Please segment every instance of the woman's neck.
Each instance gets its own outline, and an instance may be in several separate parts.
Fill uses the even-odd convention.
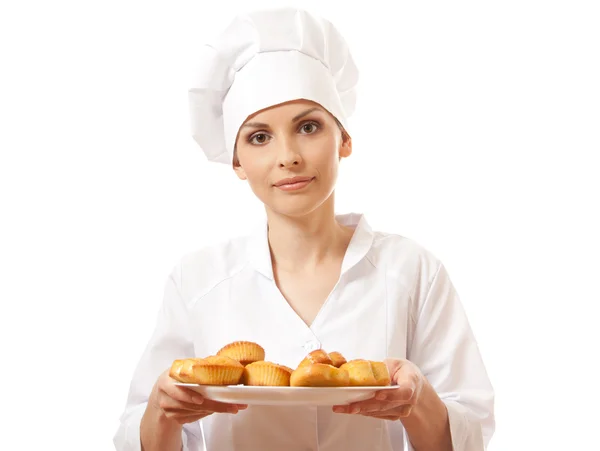
[[[352,228],[341,225],[336,221],[332,196],[323,205],[308,215],[300,217],[290,217],[267,210],[269,228],[268,235],[273,263],[279,269],[287,272],[298,271],[306,271],[311,272],[324,264],[342,260],[354,231]]]

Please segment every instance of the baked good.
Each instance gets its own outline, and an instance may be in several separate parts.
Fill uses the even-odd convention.
[[[346,360],[342,354],[338,352],[332,352],[328,354],[332,362],[332,365],[339,368],[342,365],[346,363]]]
[[[318,363],[322,364],[333,365],[332,359],[330,357],[328,353],[321,349],[315,350],[311,352],[302,360],[298,366],[312,365]]]
[[[293,371],[290,378],[290,386],[301,387],[340,387],[349,385],[349,375],[347,371],[337,368],[332,365],[322,364],[317,363],[300,367]]]
[[[347,371],[333,365],[333,362],[329,354],[322,350],[315,350],[306,356],[292,373],[290,379],[290,385],[298,387],[300,386],[311,387],[336,387],[349,385],[349,375]],[[335,356],[338,362],[344,357],[340,354]]]
[[[243,365],[246,365],[256,361],[264,361],[265,357],[265,351],[261,346],[253,342],[245,341],[236,341],[226,345],[217,352],[217,356],[226,356],[235,359]]]
[[[239,384],[245,367],[239,362],[227,356],[210,356],[205,358],[192,358],[179,360],[175,360],[172,365],[170,372],[170,376],[179,382],[203,385],[235,385]]]
[[[349,385],[354,386],[383,386],[390,385],[391,382],[387,366],[384,362],[371,361],[362,359],[356,359],[341,365],[340,369],[347,370],[349,377]]]
[[[291,369],[285,366],[266,361],[256,361],[245,366],[241,382],[245,385],[256,386],[289,386],[290,384]]]
[[[387,386],[391,385],[391,379],[388,368],[385,362],[377,361],[370,361],[373,372],[376,382],[376,386]]]
[[[216,355],[203,358],[191,358],[174,360],[169,373],[172,378],[180,382],[204,385],[234,385],[241,384],[255,386],[333,387],[354,386],[386,386],[391,384],[390,376],[385,362],[358,359],[347,361],[341,353],[337,352],[328,353],[321,349],[310,352],[300,363],[295,370],[283,365],[265,361],[265,351],[259,344],[246,341],[238,341],[229,344],[220,349]]]
[[[179,359],[174,361],[172,365],[169,373],[170,377],[180,382],[187,383],[193,383],[193,371],[191,365],[196,361],[201,360],[196,358],[191,358],[187,359]]]

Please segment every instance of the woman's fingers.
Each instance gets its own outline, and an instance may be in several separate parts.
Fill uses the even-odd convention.
[[[199,411],[193,412],[188,410],[173,408],[163,410],[164,416],[170,419],[177,419],[180,424],[186,423],[188,419],[193,422],[196,417],[202,418],[208,415],[208,413]]]
[[[205,399],[203,409],[212,413],[238,413],[239,409],[238,405],[232,404],[223,403],[207,399]]]
[[[372,398],[363,401],[352,403],[346,406],[334,406],[334,412],[341,413],[360,413],[381,411],[385,411],[395,409],[399,406],[407,404],[411,404],[414,396],[414,388],[409,385],[404,385],[392,390],[384,390],[379,392]]]
[[[196,393],[191,396],[193,402],[188,402],[189,394],[175,392],[174,395],[169,395],[169,391],[165,391],[159,399],[159,406],[164,410],[177,410],[193,412],[222,413],[235,413],[246,408],[246,405],[242,405],[223,403],[204,398]]]
[[[364,416],[366,416],[370,417],[384,420],[395,421],[399,419],[397,415],[384,414],[380,413],[365,413]]]
[[[396,402],[368,401],[363,402],[355,403],[345,406],[335,406],[333,410],[337,413],[360,414],[370,413],[375,412],[389,412],[390,410],[394,410],[403,405],[403,403]]]
[[[204,398],[202,395],[189,388],[176,385],[176,381],[169,376],[169,372],[167,369],[158,379],[153,389],[149,400],[155,408],[160,410],[162,414],[180,424],[184,424],[194,422],[214,413],[223,413],[236,414],[241,410],[247,408],[247,405],[242,405],[223,403]]]
[[[201,404],[204,400],[203,396],[193,390],[186,387],[175,385],[175,381],[168,377],[163,379],[159,385],[159,389],[171,398],[179,401],[194,404]]]
[[[396,420],[410,416],[413,406],[409,404],[404,405],[400,405],[390,409],[383,410],[362,410],[359,412],[361,415],[373,417],[382,419],[391,420]]]
[[[176,411],[184,413],[196,412],[213,413],[237,413],[241,408],[245,408],[247,406],[240,406],[233,404],[223,403],[207,399],[203,399],[202,403],[190,403],[174,399],[168,396],[162,396],[159,401],[160,408],[166,411]]]
[[[414,396],[415,390],[415,386],[411,383],[403,383],[396,388],[391,390],[383,390],[379,392],[375,395],[374,399],[380,401],[384,401],[404,403],[409,403]]]
[[[178,423],[183,425],[184,424],[195,422],[205,417],[214,413],[218,413],[237,414],[241,408],[236,405],[224,404],[220,406],[211,406],[211,409],[206,411],[202,410],[192,411],[184,409],[171,408],[164,410],[164,415],[168,418],[174,420]],[[248,406],[240,406],[245,408]]]
[[[159,397],[159,406],[163,411],[172,410],[170,411],[178,410],[192,412],[206,411],[205,401],[201,404],[194,403],[190,403],[176,399],[172,398],[168,395],[164,395]]]
[[[173,420],[182,425],[195,422],[200,420],[208,415],[208,413],[202,412],[197,412],[193,414],[186,413],[183,411],[168,411],[163,414],[169,419]]]

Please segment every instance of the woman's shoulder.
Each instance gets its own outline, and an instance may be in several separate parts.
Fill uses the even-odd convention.
[[[247,263],[246,258],[250,237],[246,236],[239,236],[209,244],[183,254],[176,263],[173,271],[176,275],[183,295],[188,298],[194,297],[208,291],[216,285],[240,272]]]
[[[359,213],[350,213],[337,216],[339,222],[347,226],[354,227],[355,231],[351,244],[354,243],[354,249],[359,249],[366,252],[366,257],[374,266],[389,269],[395,267],[404,271],[407,267],[424,266],[438,266],[439,262],[435,254],[415,239],[397,232],[392,232],[377,228],[370,223],[365,214]]]
[[[420,242],[413,238],[397,233],[382,231],[373,231],[373,243],[369,254],[369,258],[374,265],[385,269],[392,274],[412,274],[416,277],[419,275],[428,278],[432,277],[439,269],[441,262],[435,253]]]

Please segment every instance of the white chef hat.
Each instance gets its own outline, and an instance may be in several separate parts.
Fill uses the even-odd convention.
[[[238,16],[216,40],[202,47],[198,69],[189,92],[192,135],[210,161],[231,164],[236,140],[239,128],[250,115],[268,107],[292,100],[303,99],[314,101],[330,112],[348,132],[348,117],[354,112],[358,72],[344,38],[330,22],[300,9],[287,7],[283,8],[256,11]]]

